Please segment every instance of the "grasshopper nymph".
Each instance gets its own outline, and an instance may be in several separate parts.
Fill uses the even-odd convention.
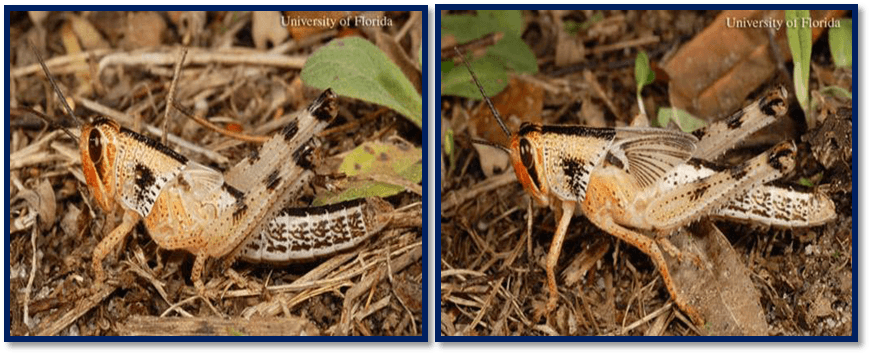
[[[726,168],[705,161],[720,155],[745,137],[787,113],[786,89],[782,87],[772,90],[753,103],[724,120],[691,134],[661,128],[606,128],[523,123],[518,131],[511,133],[493,106],[462,54],[458,52],[494,117],[510,140],[509,147],[501,148],[508,152],[517,178],[536,203],[549,206],[556,212],[557,226],[546,260],[547,285],[549,290],[546,312],[554,311],[559,301],[555,268],[573,215],[580,211],[597,227],[637,248],[649,256],[659,271],[673,300],[698,325],[704,321],[695,307],[679,292],[669,272],[663,250],[680,253],[661,245],[663,238],[703,217],[724,218],[786,228],[821,225],[835,218],[834,203],[823,193],[802,193],[768,184],[793,170],[796,164],[796,145],[790,141],[784,141],[742,164]]]
[[[225,173],[195,162],[154,140],[122,127],[112,119],[100,117],[81,125],[81,135],[78,139],[83,173],[92,196],[103,211],[121,210],[123,214],[122,221],[109,235],[102,239],[93,252],[94,285],[98,289],[106,278],[102,260],[123,241],[139,221],[143,221],[153,240],[164,249],[185,249],[196,256],[190,277],[199,294],[205,294],[206,290],[201,278],[207,258],[224,258],[228,263],[237,258],[258,262],[285,263],[310,260],[353,248],[385,227],[390,219],[391,205],[376,197],[364,198],[321,207],[291,207],[298,195],[314,179],[313,154],[317,143],[314,137],[330,123],[337,114],[337,96],[328,88],[302,113],[261,146],[258,153],[244,159]],[[62,102],[63,96],[40,56],[39,61]],[[66,107],[68,114],[75,118],[73,111]]]

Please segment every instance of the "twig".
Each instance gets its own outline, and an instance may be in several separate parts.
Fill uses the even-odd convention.
[[[102,56],[112,52],[110,49],[97,49],[93,50],[72,54],[57,56],[45,61],[45,64],[57,74],[62,74],[72,72],[76,72],[80,70],[80,68],[66,69],[68,68],[64,68],[72,63],[78,63],[92,56]],[[34,74],[41,71],[39,62],[22,67],[10,69],[10,77],[14,79],[20,77]]]
[[[62,316],[55,322],[51,324],[36,335],[43,336],[53,336],[58,334],[61,330],[65,329],[79,318],[101,302],[108,296],[117,289],[117,286],[104,283],[103,287],[92,295],[76,304],[76,307]]]
[[[622,49],[656,43],[660,41],[659,36],[654,35],[640,38],[617,43],[606,45],[598,46],[592,49],[592,54],[599,54],[611,51],[621,50]]]
[[[237,48],[216,52],[212,50],[204,50],[193,48],[190,52],[189,64],[243,64],[269,66],[296,69],[302,69],[308,56],[291,56],[280,54],[263,53],[262,51]],[[144,65],[172,65],[177,58],[170,53],[162,52],[125,52],[109,54],[102,58],[98,66],[98,76],[107,67],[111,65],[135,66]]]
[[[31,237],[32,256],[31,261],[31,269],[27,285],[25,289],[24,300],[24,314],[23,316],[25,325],[32,328],[32,320],[29,315],[29,310],[30,296],[37,266],[37,259],[36,240],[39,227],[38,228],[39,223],[33,224],[33,231]]]
[[[453,191],[447,194],[443,197],[442,208],[443,213],[463,204],[467,201],[477,197],[479,195],[499,188],[512,182],[516,181],[516,174],[512,171],[508,171],[500,175],[494,176],[475,185],[468,189],[457,191]]]
[[[381,309],[388,305],[391,299],[391,295],[387,295],[369,307],[366,311],[362,313],[358,313],[354,315],[354,319],[358,320],[362,320]]]
[[[500,32],[493,32],[481,38],[465,43],[454,46],[449,45],[441,48],[441,60],[445,60],[457,57],[458,53],[464,53],[468,51],[472,51],[494,45],[504,37],[504,33]]]
[[[191,302],[200,297],[195,295],[171,305],[168,309],[163,312],[160,316],[162,318],[169,314],[171,312],[175,310],[180,314],[185,317],[193,317],[192,315],[180,308],[183,305]]]
[[[181,49],[180,57],[175,66],[174,71],[173,78],[170,86],[169,91],[167,98],[167,103],[165,107],[163,126],[162,144],[166,145],[167,141],[167,122],[169,121],[169,117],[170,107],[172,107],[174,103],[175,92],[177,85],[178,79],[180,75],[181,68],[183,64],[188,51],[186,47]],[[150,90],[149,93],[150,96]]]
[[[496,295],[499,292],[501,283],[504,279],[504,277],[498,279],[493,290],[489,293],[487,298],[481,306],[479,311],[472,321],[464,330],[465,335],[472,335],[471,333],[478,324],[482,319]]]
[[[410,29],[414,25],[418,23],[421,16],[421,12],[411,12],[411,15],[402,28],[398,31],[394,37],[394,41],[399,42],[402,38]]]
[[[253,136],[228,130],[222,128],[217,126],[205,119],[197,116],[192,113],[178,103],[173,101],[171,104],[186,116],[203,126],[218,133],[238,140],[256,143],[263,143],[269,140],[271,137],[263,136]]]
[[[379,275],[375,274],[371,275],[355,285],[346,292],[345,301],[345,307],[347,308],[350,303],[367,291],[373,284],[379,283],[387,276],[383,273]],[[420,259],[422,253],[422,249],[418,247],[408,252],[395,260],[394,266],[394,272],[405,268],[415,261]]]
[[[179,318],[161,318],[150,316],[135,316],[119,326],[119,333],[123,335],[144,336],[234,336],[304,336],[321,335],[317,327],[308,320],[302,317],[262,318],[249,320],[240,318],[228,319],[221,319],[217,317]]]
[[[664,305],[655,311],[625,327],[622,328],[617,331],[613,331],[605,335],[607,336],[622,335],[627,334],[627,333],[641,325],[648,322],[652,319],[671,309],[673,305],[673,302],[669,302]]]

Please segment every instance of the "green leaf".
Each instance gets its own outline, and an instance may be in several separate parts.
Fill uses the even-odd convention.
[[[814,184],[809,178],[805,177],[801,177],[798,182],[800,185],[808,187],[813,187],[814,185]]]
[[[448,60],[449,61],[445,61],[441,62],[441,74],[443,75],[449,72],[454,68],[454,64],[452,61]]]
[[[497,59],[501,59],[506,67],[520,73],[525,73],[534,74],[538,72],[537,59],[531,49],[520,37],[506,36],[494,45],[487,49],[487,53]]]
[[[828,96],[846,98],[852,100],[852,93],[845,89],[838,86],[828,86],[820,89],[819,92]]]
[[[812,47],[811,28],[803,25],[811,22],[802,19],[810,19],[810,14],[808,10],[785,10],[785,19],[787,23],[794,23],[799,26],[787,26],[787,37],[794,64],[794,75],[793,79],[797,98],[803,110],[807,113],[809,105],[809,79],[811,48]],[[805,117],[811,118],[810,114]]]
[[[454,152],[455,146],[454,137],[454,133],[452,129],[448,128],[445,133],[444,142],[444,153],[448,156],[451,170],[454,168],[455,161]]]
[[[509,79],[502,63],[490,55],[473,60],[470,64],[475,74],[488,96],[492,96],[502,91],[507,85]],[[449,72],[443,74],[441,83],[442,89],[442,95],[451,95],[480,100],[481,95],[470,74],[465,65],[459,64],[453,67]]]
[[[405,190],[403,186],[393,184],[379,180],[403,181],[409,184],[418,184],[422,179],[422,149],[379,142],[367,142],[354,149],[346,155],[339,167],[339,171],[347,176],[366,178],[349,182],[343,191],[336,193],[324,193],[318,196],[313,203],[317,206],[373,196],[386,197],[394,195]]]
[[[830,49],[834,63],[838,67],[852,67],[852,19],[840,19],[834,23],[836,23],[835,27],[830,28],[828,32]]]
[[[660,108],[657,115],[657,122],[660,127],[666,127],[669,121],[669,120],[674,121],[681,130],[688,133],[696,130],[705,126],[706,122],[679,108]]]
[[[521,37],[523,30],[523,22],[521,10],[482,10],[474,14],[446,15],[442,17],[442,35],[453,35],[458,43],[465,43],[482,37],[488,34],[496,32],[502,32],[505,37]]]
[[[413,85],[386,55],[370,42],[358,37],[348,37],[332,41],[311,55],[302,71],[301,76],[305,84],[322,89],[331,88],[339,95],[350,97],[389,107],[410,120],[418,126],[422,128],[422,98]]]
[[[505,35],[505,37],[514,37],[519,38],[523,35],[524,24],[521,11],[517,10],[483,10],[478,12],[481,18],[482,18],[487,22],[492,23],[495,28],[499,28]]]
[[[453,35],[458,43],[466,43],[492,33],[502,33],[502,39],[494,45],[489,47],[484,57],[473,60],[471,64],[475,72],[489,96],[495,95],[502,91],[507,84],[507,68],[522,73],[538,73],[537,59],[531,49],[521,38],[524,27],[522,12],[515,10],[499,11],[478,11],[474,14],[448,15],[443,16],[441,30],[443,36]],[[458,96],[480,100],[480,94],[470,80],[470,76],[463,65],[456,64],[448,65],[442,64],[442,94]]]
[[[639,96],[644,86],[652,83],[655,79],[655,74],[651,68],[650,69],[649,59],[646,52],[642,51],[637,54],[635,65],[635,76],[637,87],[637,93]]]
[[[442,16],[442,20],[441,29],[443,38],[448,35],[453,35],[457,43],[465,43],[482,37],[493,30],[489,27],[493,25],[479,20],[478,15],[464,14],[458,15],[446,15]]]

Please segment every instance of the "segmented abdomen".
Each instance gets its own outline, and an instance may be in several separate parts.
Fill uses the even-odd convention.
[[[250,262],[286,263],[304,261],[337,253],[354,247],[366,239],[383,226],[378,221],[377,215],[386,212],[390,209],[385,202],[371,198],[369,199],[360,199],[319,207],[285,208],[266,224],[259,234],[252,237],[240,251],[239,257]]]

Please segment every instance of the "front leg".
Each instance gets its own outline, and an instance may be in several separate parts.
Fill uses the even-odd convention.
[[[572,201],[562,201],[560,210],[561,214],[558,225],[551,244],[546,260],[546,272],[548,280],[549,295],[547,305],[547,312],[551,312],[556,308],[558,300],[558,292],[554,268],[556,267],[566,233],[575,209],[576,202]]]
[[[123,241],[126,236],[138,222],[140,218],[139,214],[132,210],[125,210],[121,224],[116,227],[112,232],[97,245],[92,254],[92,266],[94,270],[95,282],[94,288],[100,289],[106,277],[102,264],[103,259]]]

